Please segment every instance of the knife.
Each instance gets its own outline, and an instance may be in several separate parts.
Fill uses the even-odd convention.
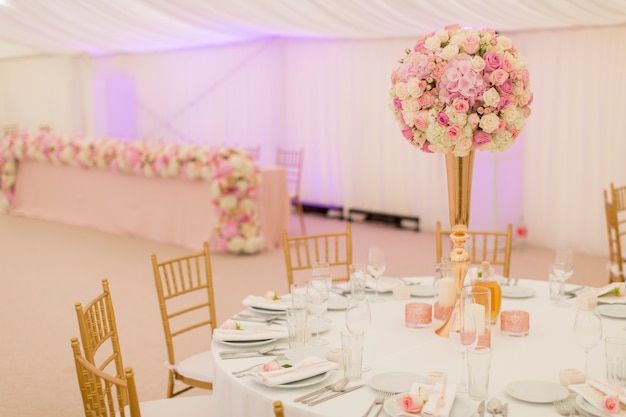
[[[292,401],[296,402],[299,402],[322,393],[325,391],[330,389],[335,383],[333,383],[314,391],[296,398]]]
[[[240,354],[256,353],[260,353],[258,349],[254,349],[256,350],[229,350],[221,351],[219,352],[220,356],[225,355]],[[266,353],[270,353],[270,352],[287,350],[289,348],[287,347],[274,347],[274,348],[266,352]]]
[[[342,391],[336,392],[327,396],[324,397],[308,403],[309,406],[313,406],[317,404],[321,403],[325,401],[336,397],[350,392],[363,387],[368,384],[361,384],[363,385],[359,385],[352,387],[348,388]]]

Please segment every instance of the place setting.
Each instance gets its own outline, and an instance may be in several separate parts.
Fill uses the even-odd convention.
[[[286,339],[288,336],[288,332],[285,326],[278,326],[254,322],[247,322],[228,320],[219,327],[214,330],[213,335],[213,339],[224,345],[243,347],[255,347],[273,343],[281,339]]]

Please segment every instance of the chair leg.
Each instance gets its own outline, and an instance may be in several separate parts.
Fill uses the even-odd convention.
[[[303,207],[299,199],[296,199],[295,202],[297,212],[299,217],[300,223],[301,231],[303,235],[306,235],[306,230],[304,218],[304,212]]]
[[[168,377],[168,381],[167,398],[171,398],[174,397],[174,389],[175,383],[174,372],[170,370]]]

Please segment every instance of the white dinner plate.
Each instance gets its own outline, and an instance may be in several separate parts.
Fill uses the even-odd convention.
[[[411,295],[417,297],[431,297],[435,295],[435,287],[432,285],[428,285],[423,284],[419,285],[414,285],[410,287]]]
[[[597,311],[602,315],[607,317],[616,318],[626,318],[626,305],[618,304],[602,304],[597,306]]]
[[[598,417],[609,417],[616,416],[605,413],[601,410],[597,408],[586,400],[580,395],[577,395],[575,399],[575,404],[578,409],[593,416]]]
[[[284,315],[286,314],[284,309],[280,310],[263,308],[254,306],[249,306],[249,310],[250,309],[260,314],[267,315]]]
[[[387,372],[378,374],[372,376],[369,381],[369,386],[378,391],[392,392],[397,393],[408,392],[413,384],[416,382],[424,382],[425,378],[419,374],[404,372]]]
[[[528,402],[535,403],[552,403],[553,401],[565,399],[570,394],[567,388],[559,384],[551,382],[538,380],[521,380],[509,384],[506,388],[506,393],[517,399]]]
[[[472,405],[467,398],[456,397],[449,414],[448,417],[470,417],[473,413],[473,409]],[[397,399],[404,394],[398,394],[385,400],[384,405],[384,409],[386,413],[390,416],[396,416],[400,414],[401,410],[397,403]]]
[[[501,293],[502,297],[507,298],[527,298],[532,297],[536,295],[536,291],[533,289],[527,287],[511,285],[502,285],[501,288]]]
[[[289,389],[294,389],[299,388],[306,387],[320,383],[328,379],[331,375],[332,371],[328,371],[323,373],[306,378],[301,380],[295,381],[288,383],[272,386],[272,388]],[[260,382],[255,380],[255,381],[262,385],[264,385]]]
[[[226,345],[240,347],[250,347],[261,346],[269,344],[278,340],[279,339],[265,339],[261,340],[239,341],[230,341],[220,340],[219,342]]]

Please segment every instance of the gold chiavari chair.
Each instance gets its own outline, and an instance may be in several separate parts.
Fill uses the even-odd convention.
[[[284,410],[282,402],[278,400],[273,403],[275,417],[284,417]]]
[[[254,147],[245,147],[243,148],[251,157],[254,161],[258,162],[260,158],[261,154],[261,147],[262,146],[258,145]]]
[[[18,124],[8,124],[3,126],[3,134],[6,136],[16,133],[19,131],[19,127]]]
[[[289,236],[286,230],[283,230],[283,244],[289,289],[294,281],[294,272],[312,269],[315,263],[326,262],[330,265],[331,269],[338,269],[343,270],[339,277],[333,277],[334,281],[349,280],[349,266],[352,262],[352,247],[351,224],[347,222],[345,231],[297,236]]]
[[[276,165],[284,168],[286,172],[287,183],[291,202],[296,208],[300,220],[301,232],[302,234],[306,234],[306,230],[304,218],[304,211],[300,197],[300,188],[304,155],[304,150],[289,150],[278,147],[276,157]]]
[[[505,278],[509,278],[512,240],[512,224],[508,224],[506,231],[474,231],[468,230],[469,238],[466,248],[470,256],[470,264],[475,265],[479,265],[486,260],[492,265],[497,266],[502,269],[502,274]],[[440,221],[436,222],[436,262],[440,262],[443,252],[443,241],[447,239],[450,244],[450,250],[454,247],[449,238],[452,230],[442,230]]]
[[[75,308],[85,359],[102,371],[106,371],[111,368],[110,372],[117,378],[124,379],[124,369],[115,315],[109,287],[108,279],[102,279],[102,293],[84,305],[79,302],[75,303]]]
[[[624,281],[624,263],[625,259],[622,250],[622,240],[626,233],[626,187],[616,187],[611,182],[609,192],[604,190],[605,215],[607,228],[607,232],[609,252],[609,263],[608,267],[609,273],[609,283],[615,281]]]
[[[81,350],[78,338],[72,338],[71,343],[77,378],[83,404],[84,413],[86,417],[186,417],[207,417],[211,416],[212,396],[207,395],[184,397],[143,402],[139,402],[133,369],[129,367],[125,368],[123,378],[112,375],[98,368],[81,355]]]
[[[169,372],[167,397],[173,397],[194,387],[212,390],[214,373],[210,349],[202,350],[198,353],[177,362],[175,345],[175,341],[185,341],[183,336],[196,337],[209,343],[208,338],[216,327],[216,319],[210,255],[208,243],[204,242],[202,252],[159,262],[155,253],[151,256],[154,276],[167,347]],[[175,381],[179,381],[187,386],[175,391]]]

